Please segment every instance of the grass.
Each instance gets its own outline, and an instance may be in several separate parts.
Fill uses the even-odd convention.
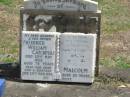
[[[100,61],[101,66],[102,65],[104,65],[108,67],[115,67],[118,68],[116,67],[123,69],[125,69],[130,68],[130,60],[127,60],[127,58],[121,56],[117,56],[119,57],[111,58],[108,57],[103,59]]]
[[[0,0],[0,36],[2,36],[2,38],[0,38],[0,62],[14,62],[18,60],[19,44],[18,40],[19,34],[19,16],[17,6],[18,8],[17,4],[18,4],[16,1],[12,0]]]
[[[105,36],[112,35],[112,36],[116,33],[114,32],[119,32],[124,33],[124,36],[126,31],[127,33],[130,29],[130,3],[126,2],[123,1],[125,0],[97,0],[99,3],[100,8],[102,11],[102,33],[105,34],[107,35]],[[103,56],[101,60],[100,59],[100,64],[107,66],[109,66],[121,68],[123,69],[130,68],[130,58],[129,58],[126,56],[120,55],[120,53],[115,55],[113,53],[113,56]],[[121,43],[119,42],[122,41],[121,37],[117,42],[117,43]],[[113,49],[111,49],[109,53],[113,52]],[[106,49],[106,52],[109,47],[107,48],[108,47],[102,49]],[[126,51],[125,53],[129,52],[130,51]],[[111,40],[113,41],[116,39]],[[112,48],[114,48],[113,46]],[[118,34],[117,35],[118,37]],[[117,49],[118,51],[118,48]]]
[[[128,31],[130,28],[130,8],[127,4],[123,3],[123,0],[96,0],[99,2],[100,8],[102,11],[102,32],[106,34],[112,34],[114,32],[119,32]]]
[[[10,5],[14,2],[11,0],[0,0],[0,4],[1,3],[5,5]]]
[[[7,6],[11,7],[15,7],[14,8],[18,5],[22,5],[20,4],[24,1],[22,0],[0,0],[0,3]]]

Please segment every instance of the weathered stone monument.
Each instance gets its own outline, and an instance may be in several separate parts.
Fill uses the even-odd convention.
[[[46,81],[68,82],[89,83],[93,83],[95,74],[99,75],[98,74],[99,47],[100,41],[100,28],[101,12],[98,8],[98,3],[94,1],[88,0],[25,0],[24,5],[21,9],[21,27],[20,54],[21,72],[21,76],[22,80]]]

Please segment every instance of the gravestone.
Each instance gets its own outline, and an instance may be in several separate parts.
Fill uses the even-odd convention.
[[[98,3],[90,0],[25,0],[24,7],[26,9],[41,9],[50,10],[54,10],[69,11],[97,11],[98,7]]]
[[[76,82],[87,83],[85,82],[92,83],[94,80],[95,65],[96,55],[96,34],[88,34],[76,33],[78,34],[72,33],[62,33],[60,39],[60,64],[59,66],[62,77],[61,81],[66,82]]]
[[[55,44],[56,38],[56,32],[55,34],[51,33],[47,33],[43,34],[42,32],[29,32],[26,31],[22,32],[22,40],[21,59],[21,75],[22,79],[29,80],[49,81],[53,81],[53,76],[55,67],[55,63],[56,49],[55,50],[56,46]]]
[[[101,17],[100,15],[101,11],[98,8],[98,3],[94,1],[88,0],[25,0],[24,5],[21,9],[21,37],[20,46],[21,80],[48,81],[68,82],[89,83],[93,83],[95,73],[98,74],[99,47],[100,39],[100,21]]]

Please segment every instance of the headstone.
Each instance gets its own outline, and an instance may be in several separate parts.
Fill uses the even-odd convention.
[[[88,0],[24,0],[24,5],[21,10],[21,18],[22,16],[21,23],[21,53],[20,57],[21,63],[21,80],[46,81],[68,82],[89,83],[93,83],[95,74],[96,57],[97,37],[97,31],[100,29],[97,29],[97,21],[99,21],[97,13],[98,13],[98,3],[94,1]],[[68,15],[69,12],[75,13],[78,15]],[[53,15],[49,13],[54,12]],[[92,30],[95,26],[95,28],[93,32]],[[80,10],[82,14],[79,14]],[[87,16],[88,13],[90,16]],[[91,26],[94,24],[94,27]],[[95,16],[91,16],[92,14]],[[93,21],[93,23],[89,22]],[[90,31],[89,28],[91,29]]]
[[[53,76],[55,67],[56,59],[56,34],[45,33],[43,34],[40,32],[33,32],[23,31],[22,34],[22,40],[21,61],[21,78],[24,80],[32,80],[49,81],[53,81]]]
[[[94,12],[98,10],[98,3],[94,1],[88,0],[25,0],[24,7],[26,9],[40,9],[49,10],[53,10],[57,11],[55,10],[59,11],[57,10],[64,11],[94,11]]]
[[[22,55],[21,60],[21,78],[24,80],[46,81],[54,81],[71,82],[88,83],[92,83],[94,80],[95,69],[96,51],[96,34],[92,34],[74,33],[66,33],[48,32],[28,31],[23,31],[22,34],[22,47],[21,51]]]
[[[68,82],[76,82],[87,83],[85,82],[92,83],[94,80],[95,71],[96,51],[96,34],[86,34],[78,33],[80,34],[70,33],[65,33],[61,35],[60,40],[60,70],[62,77],[61,81]]]

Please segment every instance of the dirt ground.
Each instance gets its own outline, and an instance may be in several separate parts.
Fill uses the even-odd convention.
[[[127,58],[130,59],[130,51],[129,53],[130,49],[130,37],[129,39],[130,35],[130,31],[126,32],[116,32],[112,34],[106,35],[108,34],[102,34],[101,37],[100,53],[100,57],[103,58],[107,57],[112,58],[118,56],[122,56]]]

